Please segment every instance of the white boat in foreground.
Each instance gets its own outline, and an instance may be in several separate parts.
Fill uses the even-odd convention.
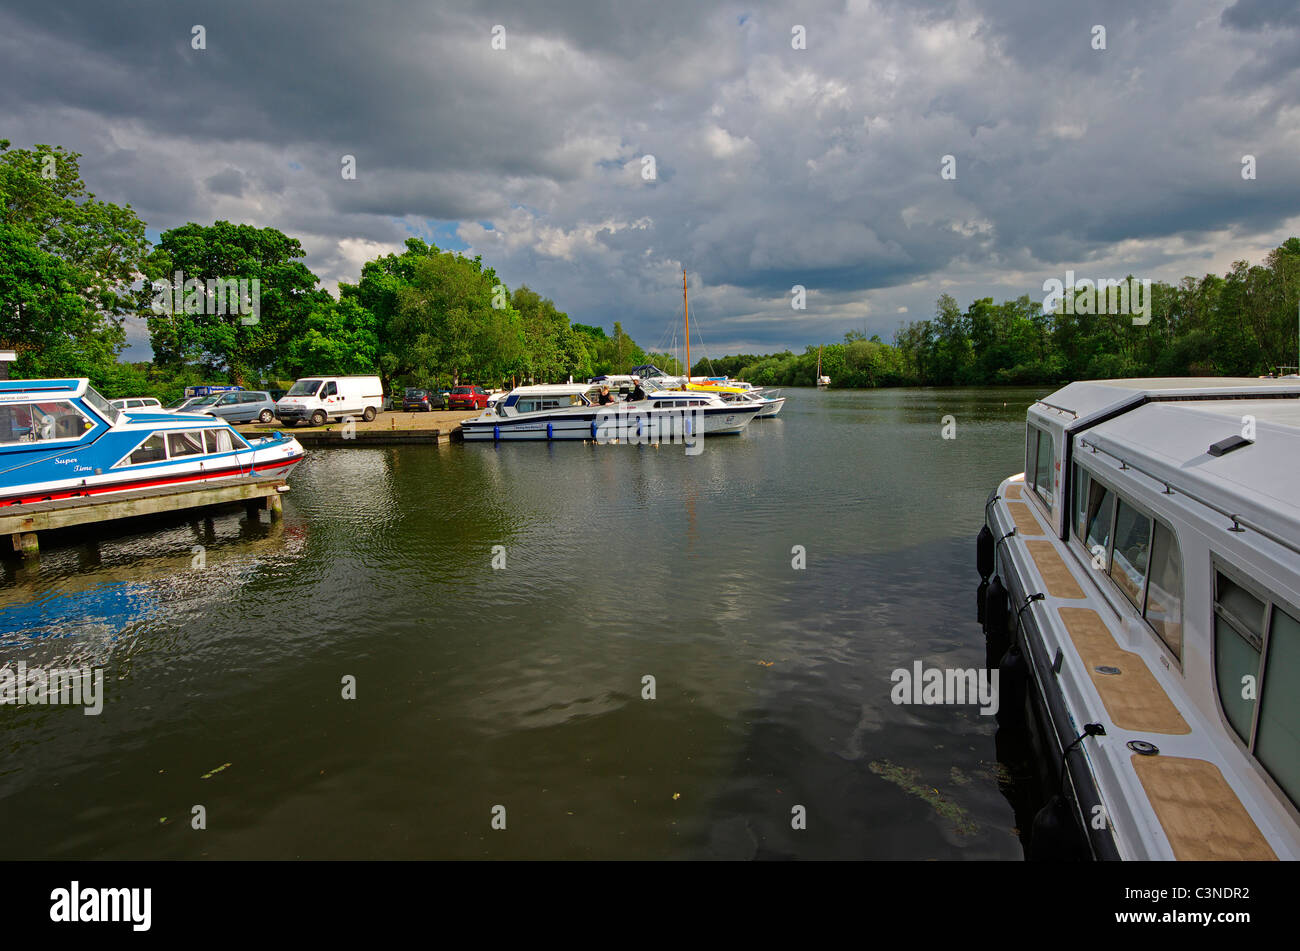
[[[1029,857],[1171,860],[1300,859],[1300,441],[1300,382],[1283,380],[1166,379],[1076,382],[1033,404],[1028,412],[1025,472],[1004,480],[990,496],[978,546],[979,572],[987,580],[982,615],[992,664],[1000,662],[1000,722],[1024,726],[1039,740],[1059,791],[1039,813],[1029,837]]]
[[[735,404],[725,402],[718,395],[661,389],[647,382],[647,399],[634,402],[621,401],[599,406],[600,386],[589,384],[532,385],[515,388],[490,411],[461,423],[462,434],[467,441],[534,440],[594,440],[598,442],[651,442],[692,440],[697,436],[741,433],[762,408],[756,403]]]

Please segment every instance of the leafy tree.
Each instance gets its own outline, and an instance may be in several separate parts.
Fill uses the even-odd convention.
[[[132,282],[148,248],[144,224],[130,208],[103,202],[87,191],[80,174],[78,153],[38,143],[34,149],[10,149],[10,141],[0,139],[0,345],[20,353],[15,373],[22,376],[95,375],[99,368],[113,363],[126,341],[120,318],[133,310]]]
[[[173,293],[146,285],[139,302],[148,320],[155,359],[164,363],[199,362],[212,372],[228,372],[237,383],[256,382],[266,371],[280,364],[296,336],[309,330],[310,314],[330,300],[328,293],[315,287],[320,281],[299,259],[306,255],[299,241],[271,228],[219,221],[210,226],[190,223],[165,232],[145,263],[144,274],[153,282],[170,282]],[[245,314],[227,296],[223,306],[210,282],[242,280],[252,289],[254,280],[258,281],[258,302],[255,313]],[[180,311],[174,306],[174,292],[178,283],[194,280],[199,286],[184,293]]]

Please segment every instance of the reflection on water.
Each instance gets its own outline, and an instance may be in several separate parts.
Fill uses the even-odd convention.
[[[174,518],[47,542],[38,563],[4,561],[0,581],[0,663],[103,665],[109,694],[99,718],[64,709],[0,707],[0,804],[25,820],[0,846],[0,857],[740,857],[1019,858],[1021,854],[996,757],[993,723],[970,708],[893,706],[889,672],[913,663],[980,666],[984,643],[969,610],[975,537],[988,489],[1018,466],[1028,390],[870,392],[791,391],[782,416],[754,423],[744,436],[709,439],[699,457],[668,447],[512,443],[313,451],[294,473],[282,523],[250,522],[241,511],[188,522]],[[492,832],[489,809],[507,805],[509,835]],[[189,830],[191,804],[207,806],[209,830]],[[958,439],[940,439],[943,415],[957,416]],[[792,806],[807,808],[807,829],[791,829]],[[356,700],[341,698],[343,678],[356,678]],[[801,545],[807,567],[791,567]]]

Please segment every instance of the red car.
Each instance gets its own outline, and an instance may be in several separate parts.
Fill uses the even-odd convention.
[[[483,409],[487,407],[489,394],[479,386],[457,386],[452,389],[448,398],[450,409]]]

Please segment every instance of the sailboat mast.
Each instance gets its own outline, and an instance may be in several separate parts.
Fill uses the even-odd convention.
[[[685,324],[685,336],[686,358],[685,376],[686,384],[689,384],[691,379],[690,343],[689,324],[689,308],[687,292],[687,275],[685,267],[683,270],[683,289]]]

